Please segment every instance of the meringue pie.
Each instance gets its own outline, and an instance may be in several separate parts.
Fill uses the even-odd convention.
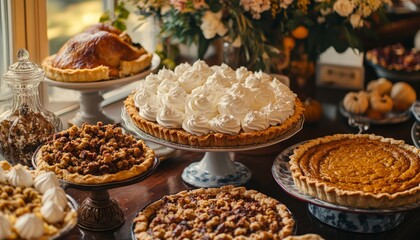
[[[156,74],[150,74],[124,102],[126,111],[131,119],[138,128],[150,135],[175,143],[203,147],[223,147],[247,145],[263,143],[279,137],[293,127],[302,118],[304,109],[302,103],[290,89],[278,80],[263,72],[251,72],[244,67],[234,70],[225,64],[209,67],[204,61],[198,60],[192,65],[185,63],[177,66],[174,70],[162,69]]]

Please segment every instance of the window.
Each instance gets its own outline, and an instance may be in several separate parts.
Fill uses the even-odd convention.
[[[0,114],[9,108],[11,103],[10,98],[11,100],[11,91],[3,82],[2,76],[6,71],[11,62],[10,46],[9,35],[9,24],[10,22],[8,18],[8,10],[9,6],[8,1],[0,1],[0,51],[1,55],[0,56]]]
[[[98,22],[99,19],[104,10],[104,5],[102,0],[65,0],[67,1],[59,0],[47,0],[47,21],[48,31],[47,31],[49,47],[49,55],[55,54],[67,40],[76,34],[79,33],[88,26]],[[65,105],[70,106],[74,105],[77,101],[79,97],[79,92],[50,86],[48,89],[49,101],[51,103],[55,103],[54,106],[61,108]],[[63,98],[64,94],[67,98]],[[60,102],[64,104],[56,104]]]
[[[40,64],[46,56],[56,53],[63,44],[72,36],[81,31],[88,25],[98,22],[100,15],[107,9],[113,9],[116,1],[114,0],[39,0],[35,1],[31,0],[0,0],[1,23],[0,34],[0,43],[1,57],[0,74],[7,70],[7,67],[15,61],[15,54],[19,48],[26,48],[30,54],[30,60],[36,63]],[[48,109],[60,114],[78,107],[79,96],[79,92],[65,89],[48,86],[42,84],[40,95],[44,105]],[[130,17],[134,23],[128,23],[128,29],[135,32],[132,36],[133,40],[142,43],[148,51],[153,51],[155,47],[154,34],[156,34],[154,26],[147,24],[140,28],[136,29],[136,17],[133,13]],[[122,98],[126,96],[134,86],[130,85],[103,93],[104,100],[103,105]],[[4,106],[1,99],[8,96],[10,98],[10,90],[7,90],[0,80],[1,89],[0,90],[0,105]]]

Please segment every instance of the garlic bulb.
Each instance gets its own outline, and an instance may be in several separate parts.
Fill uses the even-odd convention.
[[[2,214],[0,214],[0,239],[7,239],[11,234],[12,227],[8,219]]]
[[[52,201],[48,201],[41,207],[40,211],[46,221],[52,224],[62,221],[64,218],[65,214],[62,208],[57,204]]]
[[[16,220],[15,227],[20,237],[26,239],[35,239],[39,238],[44,234],[43,221],[36,216],[36,215],[32,213],[28,213],[21,216]]]
[[[56,176],[53,172],[44,172],[36,177],[34,181],[34,185],[36,189],[42,193],[44,193],[50,188],[58,187],[59,186],[59,182],[57,177]]]
[[[67,205],[67,199],[65,191],[61,188],[59,187],[56,187],[48,189],[43,195],[42,200],[43,205],[44,204],[47,204],[46,203],[51,201],[57,204],[61,209],[65,209],[65,208]]]
[[[19,164],[15,166],[6,174],[6,177],[9,183],[10,184],[17,187],[29,187],[33,185],[33,179],[31,174],[26,168]]]

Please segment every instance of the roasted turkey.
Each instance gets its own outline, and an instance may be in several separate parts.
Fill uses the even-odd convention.
[[[151,64],[152,54],[148,53],[140,44],[132,42],[131,38],[125,33],[108,24],[100,23],[91,26],[81,33],[77,34],[66,42],[56,54],[48,57],[42,63],[43,67],[48,78],[58,81],[69,82],[87,82],[96,81],[119,78],[141,72]]]
[[[52,67],[63,69],[91,69],[103,65],[108,66],[110,70],[109,74],[111,78],[119,77],[119,68],[121,60],[128,61],[135,60],[145,53],[145,50],[141,47],[133,45],[128,35],[122,33],[116,28],[102,24],[97,24],[87,29],[86,31],[76,35],[63,45],[55,57],[52,63]]]

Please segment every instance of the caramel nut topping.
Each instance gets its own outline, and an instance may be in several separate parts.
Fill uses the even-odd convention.
[[[186,238],[195,239],[230,239],[234,237],[243,237],[246,239],[275,239],[282,238],[291,234],[294,226],[294,221],[286,207],[278,202],[278,201],[258,192],[240,187],[225,186],[221,188],[200,189],[189,191],[184,191],[174,195],[167,196],[143,210],[134,220],[136,224],[135,232],[138,239],[182,239]],[[263,236],[267,238],[260,238]]]

